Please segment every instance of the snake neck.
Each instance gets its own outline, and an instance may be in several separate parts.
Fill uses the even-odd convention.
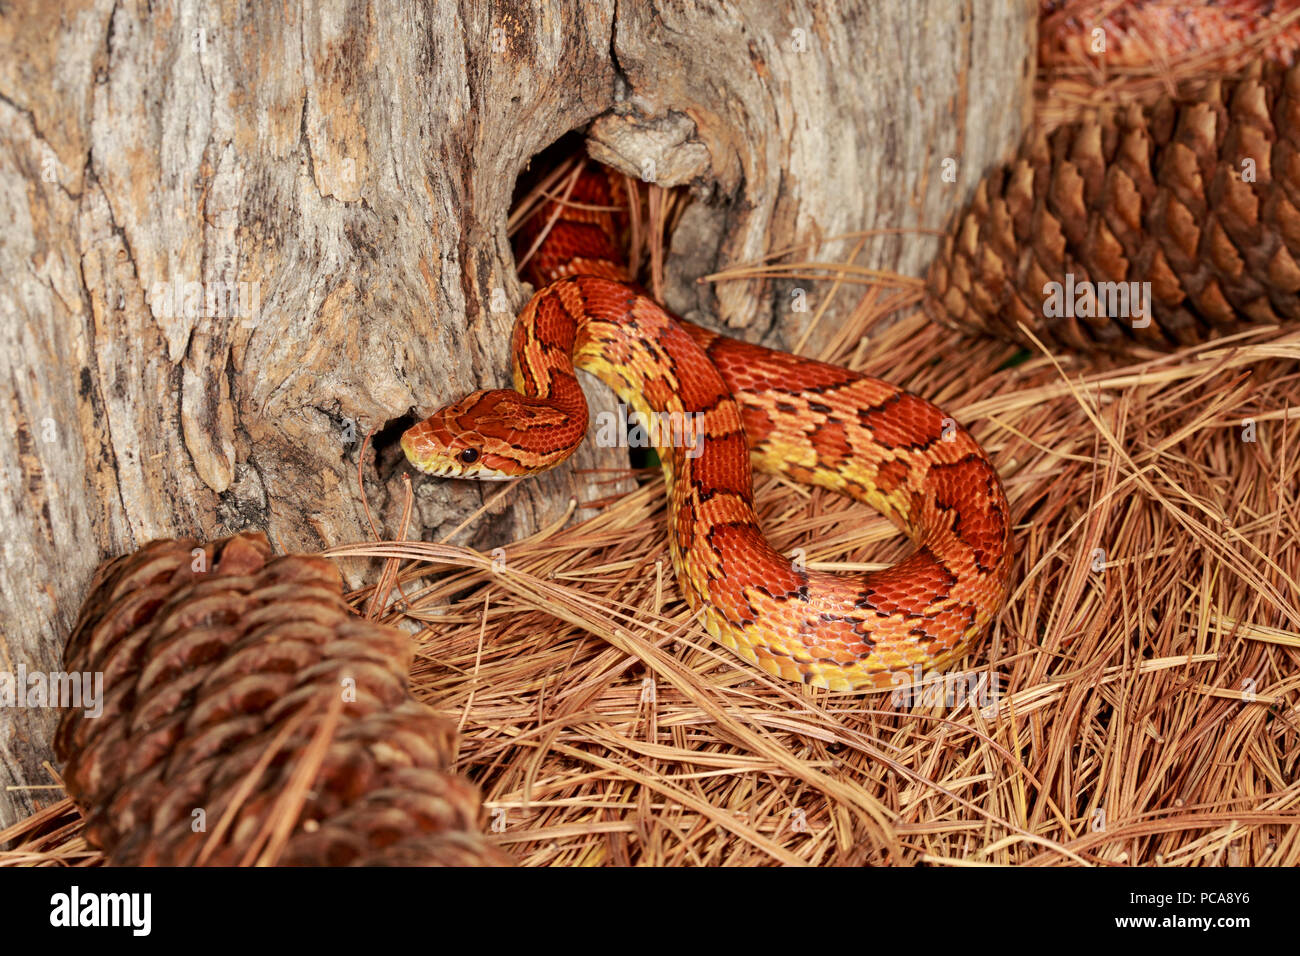
[[[596,441],[601,444],[633,444],[655,448],[671,490],[680,476],[703,458],[706,444],[726,446],[710,450],[711,461],[725,455],[735,491],[747,497],[752,493],[752,478],[739,410],[725,382],[690,335],[655,302],[624,283],[600,277],[584,276],[559,279],[539,292],[521,314],[515,328],[513,347],[515,388],[528,400],[543,403],[582,425],[582,430],[568,429],[564,448],[551,443],[523,449],[534,459],[546,458],[548,468],[577,451],[589,419],[587,404],[574,370],[579,368],[596,376],[614,391],[623,405],[618,414],[597,419]]]
[[[521,315],[515,331],[515,381],[522,395],[587,421],[586,405],[574,371],[579,367],[603,380],[640,421],[642,441],[656,449],[667,484],[670,553],[678,581],[693,609],[703,610],[706,629],[733,647],[734,622],[745,619],[739,592],[721,600],[714,592],[725,571],[718,563],[720,554],[745,554],[766,581],[796,595],[807,583],[763,538],[753,503],[753,476],[740,410],[726,382],[691,335],[658,305],[626,284],[595,276],[564,278],[541,290]],[[566,458],[581,442],[580,434],[560,454]],[[746,577],[738,575],[731,579],[740,588]]]

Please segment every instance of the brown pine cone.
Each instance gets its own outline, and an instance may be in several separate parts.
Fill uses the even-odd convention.
[[[925,309],[932,318],[950,326],[993,333],[1028,345],[1016,322],[1024,322],[1044,343],[1065,348],[1122,350],[1134,344],[1163,348],[1194,343],[1253,324],[1284,324],[1300,318],[1300,71],[1258,64],[1241,80],[1215,82],[1198,99],[1102,112],[1092,120],[1027,137],[1016,160],[984,178],[929,271]],[[1151,308],[1148,322],[1136,309],[1146,292]]]
[[[192,540],[161,540],[101,565],[64,655],[68,673],[103,673],[102,715],[87,716],[84,708],[68,711],[55,741],[68,792],[84,811],[86,838],[118,865],[222,865],[503,864],[511,862],[475,829],[481,801],[474,786],[449,770],[455,755],[455,729],[409,695],[406,677],[413,647],[406,633],[356,617],[343,599],[338,571],[329,560],[307,556],[273,557],[265,535],[245,533],[203,546]]]

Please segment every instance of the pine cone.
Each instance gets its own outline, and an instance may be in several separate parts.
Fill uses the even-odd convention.
[[[1101,112],[1092,120],[1027,137],[1016,160],[984,178],[929,271],[926,310],[933,319],[966,330],[989,332],[1028,345],[1016,322],[1022,322],[1047,344],[1069,348],[1122,350],[1136,343],[1161,348],[1194,343],[1253,324],[1283,324],[1300,318],[1300,70],[1257,64],[1243,79],[1213,83],[1198,99]],[[1137,311],[1144,293],[1149,293],[1149,325]]]
[[[409,695],[406,677],[413,646],[405,633],[358,618],[343,600],[338,570],[323,557],[273,557],[264,534],[242,534],[203,546],[192,540],[160,541],[101,565],[65,653],[68,673],[103,672],[102,715],[91,717],[75,708],[62,719],[55,742],[68,792],[84,810],[86,838],[118,865],[230,865],[264,861],[288,865],[425,864],[501,864],[510,862],[475,830],[481,803],[473,785],[449,771],[455,754],[455,729]]]

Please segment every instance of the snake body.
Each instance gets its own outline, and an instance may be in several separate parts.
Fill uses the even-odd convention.
[[[646,420],[682,423],[652,435],[667,481],[670,550],[679,587],[714,639],[770,674],[837,691],[860,690],[903,682],[909,671],[943,666],[962,654],[987,625],[1004,596],[1010,567],[1008,504],[997,472],[971,435],[934,405],[892,384],[839,367],[728,338],[673,317],[628,280],[617,247],[619,191],[612,176],[591,167],[579,177],[566,203],[549,203],[532,222],[550,225],[528,273],[540,288],[518,317],[513,337],[514,388],[475,392],[407,430],[400,443],[413,466],[429,474],[485,479],[513,478],[555,466],[576,449],[587,431],[588,411],[574,368],[595,373]],[[842,493],[877,508],[907,532],[917,545],[912,555],[884,570],[845,574],[812,570],[773,549],[761,531],[753,500],[753,468]]]

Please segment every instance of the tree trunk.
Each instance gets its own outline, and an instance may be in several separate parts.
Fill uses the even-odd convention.
[[[0,183],[3,187],[0,508],[6,533],[0,551],[0,670],[59,669],[64,642],[98,561],[156,538],[265,529],[279,549],[305,551],[370,536],[359,498],[366,495],[387,536],[397,532],[402,470],[366,461],[364,489],[356,483],[358,437],[413,410],[421,415],[471,389],[509,381],[508,330],[528,291],[516,279],[505,224],[517,173],[549,142],[594,120],[593,152],[668,186],[691,182],[710,202],[693,206],[675,237],[670,306],[775,342],[794,342],[812,312],[790,312],[790,283],[693,284],[695,276],[787,246],[860,228],[942,226],[987,168],[1014,147],[1031,98],[1033,4],[1016,0],[859,0],[845,3],[685,0],[669,3],[312,2],[282,5],[29,0],[8,6],[0,23]],[[0,785],[0,827],[60,794],[44,767],[57,712],[20,706],[0,714]],[[587,474],[570,467],[514,488],[468,540],[491,547],[562,516],[569,502],[608,493]],[[417,534],[439,538],[483,502],[483,486],[416,479]],[[877,241],[866,264],[921,275],[938,240],[906,233]],[[587,444],[576,468],[624,466],[619,451]],[[849,247],[835,242],[816,253],[830,260]],[[822,318],[819,336],[834,330],[835,309]]]

